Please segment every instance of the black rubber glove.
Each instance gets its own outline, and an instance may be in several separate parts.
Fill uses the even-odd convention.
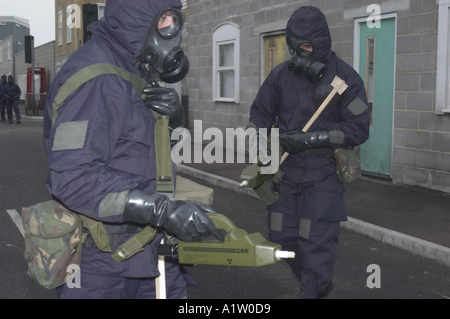
[[[330,141],[330,136],[328,131],[321,131],[319,132],[312,132],[310,133],[298,132],[287,134],[280,135],[280,144],[287,153],[294,154],[310,149],[329,147]]]
[[[150,224],[154,226],[165,228],[179,239],[188,242],[197,240],[212,235],[223,242],[224,236],[205,213],[216,213],[210,206],[196,201],[172,201],[165,195],[155,193],[151,194],[138,190],[131,190],[129,193],[123,216],[124,221],[133,222],[141,224]]]
[[[169,116],[169,126],[172,131],[179,127],[185,127],[185,120],[183,108],[181,106],[177,92],[173,89],[169,88],[153,87],[148,87],[143,90],[143,93],[149,95],[144,101],[146,106],[159,114]]]

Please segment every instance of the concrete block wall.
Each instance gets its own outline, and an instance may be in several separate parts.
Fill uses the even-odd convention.
[[[397,31],[397,48],[394,123],[394,129],[392,177],[394,182],[404,184],[423,187],[444,192],[450,192],[450,115],[435,115],[437,52],[437,35],[438,7],[435,0],[410,0],[409,9],[398,12]]]

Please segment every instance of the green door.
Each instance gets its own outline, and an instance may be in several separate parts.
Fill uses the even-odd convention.
[[[360,23],[360,59],[359,72],[365,84],[371,115],[370,135],[368,141],[361,146],[361,154],[362,160],[361,167],[363,171],[379,176],[391,177],[392,140],[393,122],[395,49],[395,37],[396,23],[395,18],[381,19],[381,28],[369,28],[366,23]]]

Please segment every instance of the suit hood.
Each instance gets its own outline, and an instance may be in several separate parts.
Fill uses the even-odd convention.
[[[171,7],[181,9],[181,0],[107,0],[105,8],[104,17],[97,22],[92,23],[90,28],[94,34],[104,30],[118,42],[123,45],[134,58],[138,57],[142,52],[143,46],[148,34],[148,30],[151,23],[156,14],[162,10]]]
[[[302,6],[293,13],[287,23],[286,32],[286,36],[309,41],[314,45],[316,59],[324,63],[328,63],[332,43],[329,28],[325,16],[318,8],[310,6]]]

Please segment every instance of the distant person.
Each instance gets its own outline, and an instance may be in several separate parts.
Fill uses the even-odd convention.
[[[6,95],[6,104],[8,120],[8,123],[11,124],[13,123],[13,118],[12,111],[13,107],[16,116],[16,120],[17,124],[21,124],[21,120],[19,108],[19,100],[21,93],[20,87],[16,84],[13,76],[9,74],[8,78],[8,82],[5,87],[4,92],[5,97]]]
[[[5,122],[6,120],[5,114],[6,106],[6,97],[4,94],[5,88],[7,84],[7,78],[5,74],[3,74],[2,76],[1,74],[0,91],[0,106],[1,118],[1,122]]]

